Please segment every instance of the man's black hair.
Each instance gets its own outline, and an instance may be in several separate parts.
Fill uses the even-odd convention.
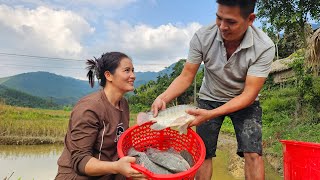
[[[217,3],[222,5],[229,6],[238,6],[240,7],[241,15],[243,18],[247,18],[250,14],[254,12],[255,4],[256,4],[256,0],[216,0]]]

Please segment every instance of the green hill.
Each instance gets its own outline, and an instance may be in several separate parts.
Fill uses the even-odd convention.
[[[158,76],[161,76],[165,74],[171,74],[173,70],[173,68],[176,64],[177,63],[173,63],[173,64],[168,67],[167,67],[161,71],[157,72],[150,71],[144,72],[135,72],[136,79],[134,85],[137,88],[142,85],[147,84],[148,82],[152,80],[155,81],[157,80]]]
[[[0,84],[9,88],[17,90],[31,95],[40,97],[47,100],[52,101],[58,104],[64,105],[69,104],[73,104],[80,98],[98,89],[98,85],[94,88],[90,87],[87,81],[78,80],[70,77],[66,77],[47,72],[32,72],[28,73],[25,73],[13,76],[0,79]]]
[[[44,99],[34,96],[28,94],[12,89],[10,89],[2,85],[0,85],[0,101],[4,102],[6,104],[16,106],[26,107],[35,108],[54,109],[58,108],[58,105],[54,103]]]
[[[0,84],[2,84],[3,83],[9,79],[11,78],[8,77],[4,77],[6,78],[0,78]]]
[[[100,88],[97,82],[94,88],[91,88],[88,83],[88,81],[62,76],[47,72],[40,72],[32,72],[24,73],[13,76],[8,77],[0,78],[0,84],[8,88],[23,92],[30,95],[39,97],[42,99],[58,104],[62,106],[67,105],[72,105],[76,103],[80,98],[86,95],[98,90]],[[136,89],[152,80],[155,81],[161,76],[170,74],[174,71],[173,67],[174,68],[177,63],[174,63],[161,71],[157,72],[147,71],[149,72],[135,72],[136,77],[135,84]]]
[[[72,105],[76,103],[80,98],[97,90],[100,88],[97,82],[94,88],[90,87],[87,81],[75,79],[74,78],[62,76],[47,72],[39,72],[32,72],[24,73],[13,76],[8,77],[0,78],[0,85],[22,92],[26,93],[33,96],[37,96],[50,102],[53,102],[60,105]],[[156,80],[159,75],[168,74],[172,72],[173,68],[176,63],[175,63],[170,66],[159,72],[136,72],[135,88],[145,84],[151,80]]]

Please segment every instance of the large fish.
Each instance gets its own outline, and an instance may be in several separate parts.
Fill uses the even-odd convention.
[[[191,168],[195,163],[193,158],[191,154],[186,150],[182,150],[181,152],[180,150],[180,154],[189,164]]]
[[[186,171],[191,168],[190,167],[189,163],[180,155],[180,153],[171,148],[166,151],[162,151],[155,148],[148,148],[146,152],[146,154],[151,161],[163,167],[164,167],[170,171],[176,173]]]
[[[152,172],[158,174],[172,174],[172,173],[163,167],[151,161],[148,157],[145,152],[142,152],[138,151],[132,147],[132,148],[129,149],[128,154],[129,156],[136,157],[136,164],[138,164]]]
[[[143,113],[145,112],[140,112],[137,117],[137,124],[140,125],[146,122],[152,121],[156,121],[155,122],[151,127],[151,129],[157,130],[161,130],[166,128],[169,127],[177,127],[180,133],[186,134],[187,130],[188,124],[195,119],[195,117],[185,112],[188,109],[196,109],[196,107],[191,105],[177,105],[179,106],[175,106],[159,111],[157,117],[153,117],[153,113],[151,112]]]

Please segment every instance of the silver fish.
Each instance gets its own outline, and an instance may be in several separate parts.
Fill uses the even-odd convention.
[[[172,173],[163,167],[162,167],[151,161],[148,157],[145,152],[142,152],[138,151],[132,147],[131,147],[128,152],[128,156],[136,157],[136,164],[138,164],[152,172],[156,174],[172,174]]]
[[[179,152],[177,151],[173,148],[170,148],[166,151],[168,152],[181,155],[188,163],[190,166],[191,167],[195,164],[194,161],[194,160],[191,154],[186,150],[185,149]]]
[[[180,150],[180,154],[189,164],[191,168],[195,163],[193,158],[191,154],[186,150],[182,150],[181,152]]]
[[[156,121],[155,122],[151,127],[151,129],[157,130],[161,130],[166,128],[169,127],[178,127],[179,132],[182,134],[186,134],[187,132],[187,128],[189,123],[195,119],[195,117],[185,112],[188,109],[196,109],[196,107],[191,105],[177,105],[179,106],[175,106],[159,111],[159,112],[157,117],[153,117],[153,113],[151,112],[146,113],[140,112],[137,117],[137,121],[138,125],[140,125],[146,122],[152,121]]]
[[[166,168],[167,169],[172,172],[176,173],[186,171],[191,168],[189,164],[178,152],[173,149],[173,150],[162,151],[154,148],[148,148],[146,152],[146,154],[150,160],[159,165]]]

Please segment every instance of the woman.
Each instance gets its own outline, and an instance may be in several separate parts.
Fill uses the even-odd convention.
[[[111,52],[102,55],[99,59],[91,60],[87,60],[89,85],[94,86],[94,76],[96,76],[102,89],[81,99],[75,106],[71,114],[68,130],[65,139],[65,145],[62,154],[58,160],[58,173],[55,180],[66,179],[70,180],[73,179],[81,180],[90,179],[101,179],[105,180],[124,179],[128,177],[135,179],[144,179],[143,175],[131,167],[130,163],[136,162],[134,157],[124,157],[119,159],[117,153],[117,142],[120,136],[129,126],[129,108],[126,99],[122,96],[126,93],[134,90],[134,82],[135,78],[133,65],[131,59],[126,55],[120,52]]]

